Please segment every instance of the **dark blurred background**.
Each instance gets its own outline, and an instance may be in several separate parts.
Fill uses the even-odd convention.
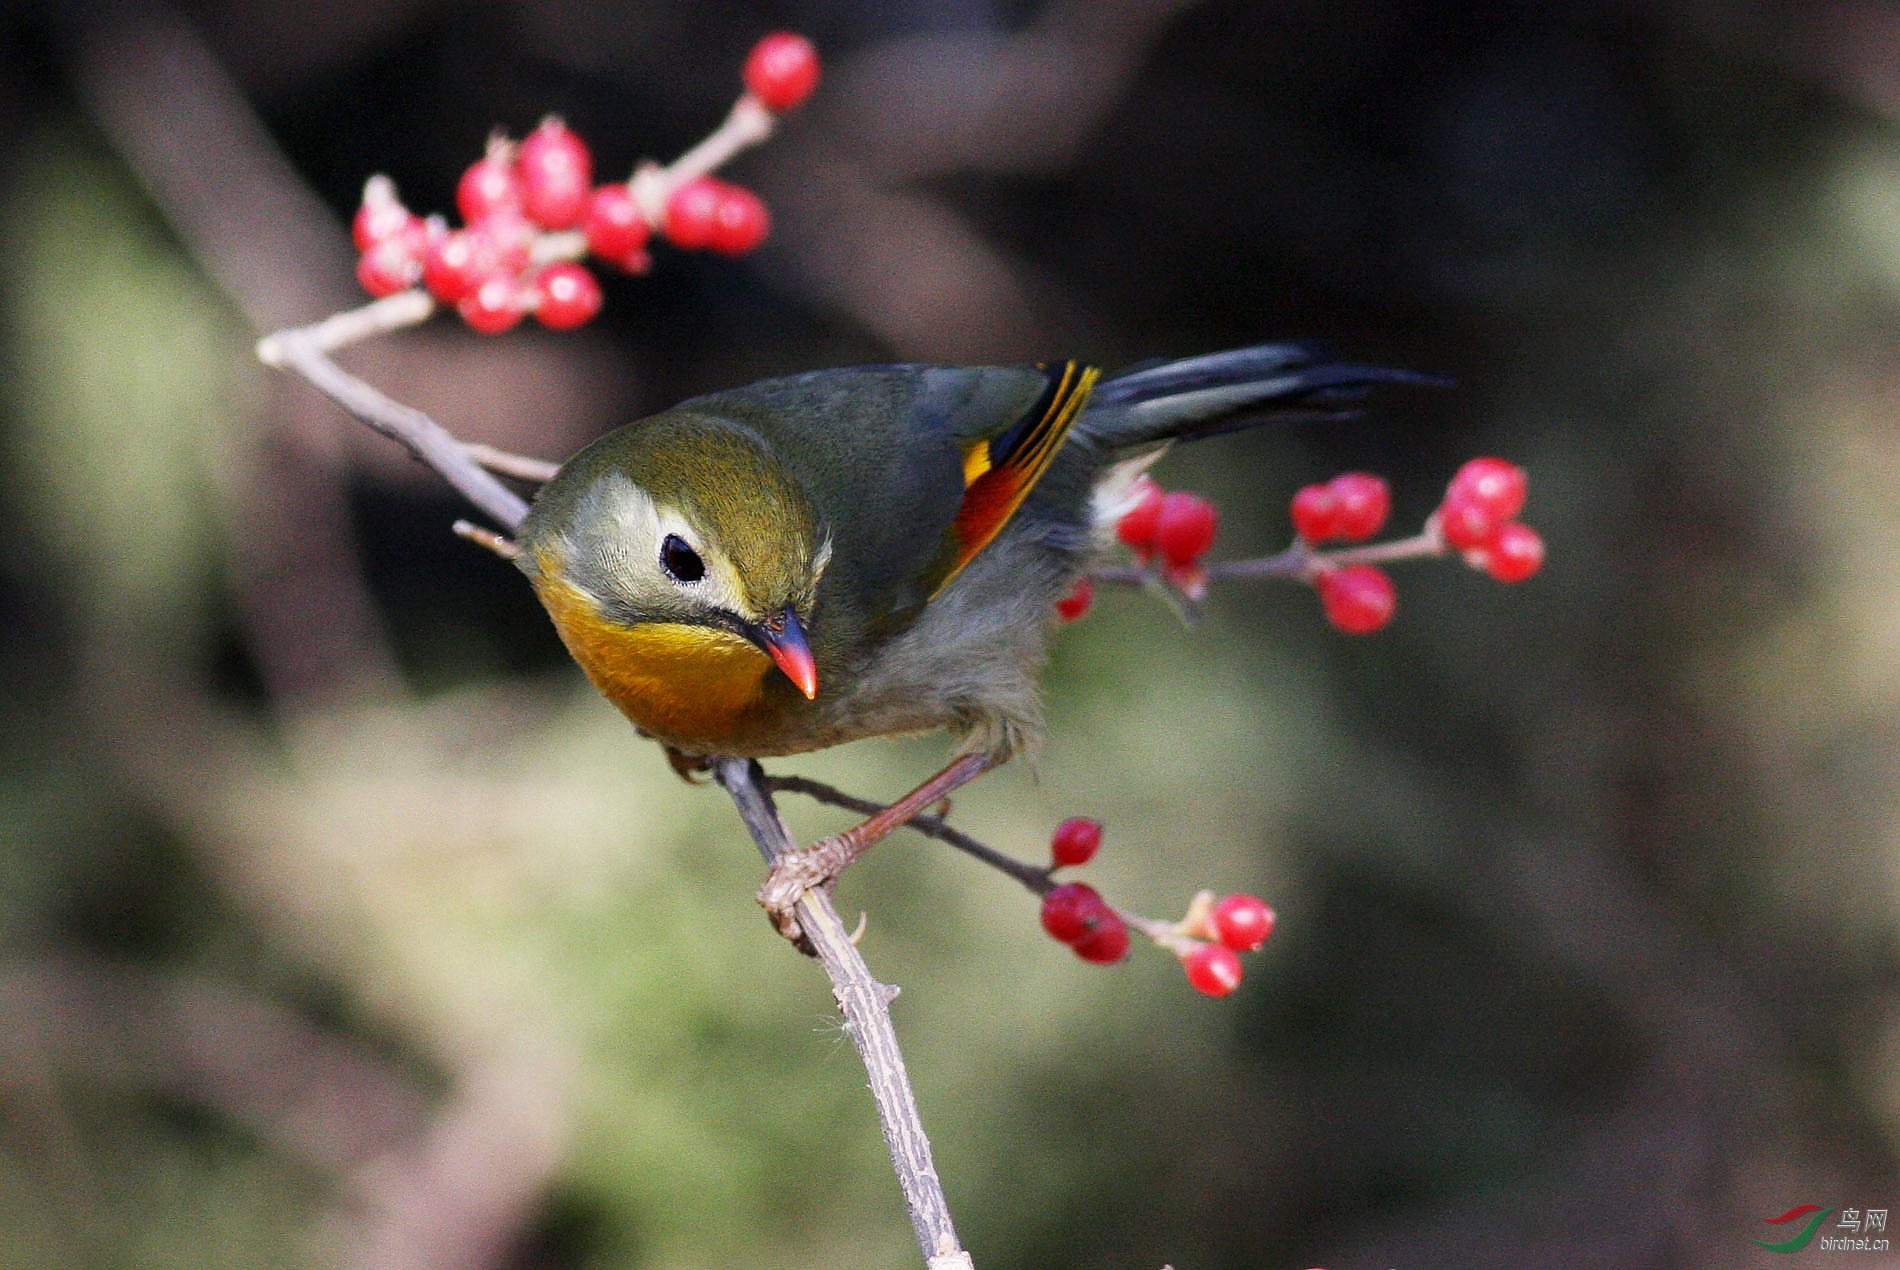
[[[441,210],[489,131],[563,113],[611,175],[678,153],[719,122],[755,38],[791,26],[819,43],[828,78],[779,139],[729,169],[772,203],[774,238],[743,262],[662,250],[583,334],[476,337],[446,320],[348,353],[348,365],[468,437],[555,459],[635,413],[766,374],[862,360],[1137,360],[1295,335],[1456,378],[1454,390],[1382,393],[1359,422],[1233,438],[1170,457],[1162,479],[1217,498],[1229,557],[1278,549],[1293,489],[1347,467],[1389,475],[1401,528],[1420,522],[1463,457],[1497,452],[1527,465],[1548,567],[1516,589],[1450,565],[1405,569],[1395,625],[1370,639],[1335,635],[1301,587],[1226,587],[1192,632],[1141,595],[1109,594],[1059,642],[1045,756],[959,796],[958,819],[1002,848],[1037,856],[1059,816],[1087,811],[1110,826],[1095,881],[1143,912],[1176,913],[1198,886],[1266,894],[1283,923],[1232,999],[1198,998],[1164,954],[1089,968],[1043,937],[1022,891],[935,846],[895,839],[840,887],[841,907],[870,913],[866,955],[887,980],[959,1226],[981,1267],[1710,1267],[1812,1263],[1757,1251],[1792,1205],[1887,1210],[1900,1195],[1900,6],[1872,3],[995,2],[623,3],[48,3],[0,10],[0,755],[0,1263],[23,1266],[707,1267],[916,1264],[860,1070],[816,971],[771,935],[750,899],[760,866],[723,797],[683,785],[574,672],[515,572],[447,533],[460,508],[427,472],[250,353],[256,335],[357,304],[343,224],[370,172],[389,172],[414,208]],[[936,766],[940,741],[866,743],[785,766],[888,797]]]

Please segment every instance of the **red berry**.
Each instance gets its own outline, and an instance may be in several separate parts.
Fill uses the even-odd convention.
[[[571,329],[587,322],[599,311],[602,303],[601,289],[593,274],[582,265],[572,262],[558,262],[540,270],[534,278],[535,316],[544,326],[560,330]]]
[[[366,251],[376,244],[399,236],[413,233],[421,227],[421,220],[403,206],[386,187],[372,183],[352,222],[352,237],[359,250]]]
[[[495,275],[484,280],[458,304],[458,310],[470,327],[484,334],[498,334],[511,328],[519,321],[524,311],[516,278],[510,275]]]
[[[1239,957],[1231,948],[1218,944],[1201,944],[1181,958],[1189,983],[1203,994],[1215,997],[1227,996],[1238,987],[1242,979],[1243,969]]]
[[[1103,915],[1089,932],[1072,943],[1073,949],[1083,960],[1096,963],[1111,963],[1120,961],[1128,954],[1130,943],[1128,928],[1120,915],[1105,907]]]
[[[1117,536],[1125,544],[1145,556],[1154,549],[1156,530],[1165,494],[1158,485],[1143,478],[1143,491],[1138,501],[1118,520],[1116,528]]]
[[[1500,523],[1482,502],[1466,493],[1450,492],[1437,511],[1438,533],[1450,545],[1461,550],[1479,549],[1493,537]]]
[[[591,193],[583,222],[589,250],[603,259],[618,262],[644,249],[650,234],[650,228],[626,183],[616,183],[599,186]]]
[[[1338,535],[1339,506],[1337,493],[1330,484],[1310,484],[1299,489],[1291,500],[1290,513],[1296,534],[1307,543],[1322,543]]]
[[[1094,857],[1102,841],[1103,827],[1099,821],[1084,817],[1072,817],[1060,822],[1052,836],[1052,859],[1055,866],[1078,866],[1086,863]]]
[[[1448,486],[1446,504],[1456,500],[1472,502],[1495,523],[1510,520],[1521,511],[1527,496],[1527,475],[1523,468],[1499,458],[1481,457],[1466,462],[1454,476]]]
[[[491,213],[469,226],[470,231],[483,237],[494,251],[497,267],[510,273],[518,274],[528,267],[537,235],[536,226],[517,209],[503,208]]]
[[[1322,572],[1315,581],[1327,618],[1337,629],[1349,634],[1365,634],[1378,630],[1390,621],[1396,608],[1396,589],[1388,576],[1376,566],[1361,564]]]
[[[1073,621],[1084,615],[1092,605],[1094,595],[1092,580],[1086,576],[1078,578],[1069,593],[1055,604],[1055,611],[1062,621]]]
[[[1497,582],[1512,583],[1523,581],[1537,573],[1543,562],[1545,551],[1542,539],[1532,528],[1515,521],[1508,521],[1498,526],[1490,541],[1473,553],[1483,557],[1482,566]]]
[[[1275,913],[1260,898],[1245,893],[1225,896],[1214,904],[1209,914],[1209,921],[1216,937],[1221,944],[1237,952],[1247,952],[1259,947],[1272,932],[1275,922]]]
[[[1388,484],[1381,478],[1367,473],[1348,472],[1335,477],[1328,483],[1336,500],[1336,534],[1347,541],[1359,541],[1373,536],[1383,527],[1390,510],[1390,496]]]
[[[1044,895],[1041,904],[1041,922],[1046,932],[1061,942],[1071,944],[1085,937],[1113,912],[1095,889],[1083,883],[1072,882],[1057,885]]]
[[[625,273],[637,275],[646,273],[652,266],[651,254],[644,248],[637,248],[621,256],[609,259],[608,263]]]
[[[1154,532],[1155,545],[1166,561],[1174,566],[1194,563],[1211,547],[1217,534],[1218,516],[1212,504],[1194,494],[1183,492],[1170,492],[1163,496]]]
[[[719,211],[721,183],[710,177],[700,177],[679,186],[668,196],[662,230],[674,245],[683,249],[703,248],[711,244]]]
[[[423,278],[430,292],[441,301],[453,303],[465,298],[486,278],[498,272],[492,244],[475,231],[464,229],[449,232],[431,246],[424,260]]]
[[[744,255],[757,248],[768,235],[770,228],[770,214],[765,204],[755,193],[741,186],[720,183],[712,227],[707,243],[712,250],[728,256]]]
[[[549,116],[518,147],[516,165],[522,193],[522,206],[528,217],[546,229],[567,229],[577,224],[587,209],[592,177],[592,158],[585,143],[557,117]]]
[[[770,109],[779,112],[790,110],[808,97],[817,85],[820,75],[820,64],[815,48],[807,38],[792,32],[776,32],[761,39],[750,52],[743,69],[743,78],[749,92]]]
[[[397,293],[413,285],[422,276],[422,266],[403,235],[374,243],[362,253],[357,266],[357,278],[367,292],[379,298]]]
[[[522,199],[521,182],[508,153],[507,147],[497,147],[466,169],[457,186],[456,202],[466,224],[472,224],[497,211],[519,209]]]

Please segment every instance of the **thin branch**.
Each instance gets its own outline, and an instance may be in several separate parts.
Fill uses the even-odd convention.
[[[451,526],[451,530],[458,536],[475,543],[505,560],[516,560],[520,554],[520,547],[513,540],[463,519],[457,519]]]
[[[1319,550],[1300,540],[1275,555],[1243,560],[1215,562],[1205,566],[1205,576],[1208,581],[1264,578],[1309,581],[1321,571],[1361,564],[1383,564],[1408,560],[1444,557],[1453,551],[1430,524],[1425,531],[1409,537],[1355,547]],[[1088,574],[1094,582],[1118,585],[1166,584],[1163,573],[1152,563],[1098,568]]]
[[[1051,868],[1030,865],[1007,855],[951,827],[939,815],[920,815],[907,822],[908,827],[963,851],[1019,881],[1034,894],[1045,895],[1058,887]],[[1109,906],[1131,927],[1162,948],[1184,957],[1198,947],[1207,933],[1207,916],[1216,899],[1214,892],[1203,890],[1194,896],[1184,917],[1178,920],[1152,919],[1119,906]],[[763,781],[770,792],[798,793],[868,818],[885,809],[881,804],[852,795],[826,783],[801,776],[766,776]]]
[[[897,990],[876,980],[858,952],[825,889],[807,891],[794,907],[797,920],[832,980],[834,994],[871,1079],[871,1088],[907,1207],[930,1270],[974,1270],[970,1256],[959,1245],[887,1009]],[[755,760],[722,757],[713,761],[715,779],[727,790],[768,865],[798,847],[771,798],[768,780]]]
[[[1038,896],[1045,894],[1056,885],[1048,870],[1015,859],[950,826],[942,816],[925,814],[911,818],[906,827],[958,849],[1012,877]],[[886,809],[883,804],[851,795],[824,782],[801,776],[767,776],[766,785],[771,792],[795,793],[869,817]]]
[[[292,335],[299,335],[319,352],[328,353],[372,337],[419,324],[435,312],[435,302],[426,290],[413,288],[368,303],[357,308],[337,313],[314,324],[265,336],[256,345],[256,354],[261,362],[274,367],[284,367],[288,355],[283,342]]]
[[[559,472],[561,464],[515,454],[479,443],[466,442],[461,446],[468,456],[487,470],[537,483],[547,483]]]
[[[527,503],[483,469],[456,438],[423,412],[395,401],[366,382],[346,372],[330,359],[313,333],[326,325],[320,322],[314,327],[279,331],[259,341],[258,354],[266,363],[296,371],[374,430],[401,443],[495,521],[510,531],[518,528],[527,511]]]
[[[656,229],[663,225],[667,200],[675,189],[693,179],[710,174],[739,153],[768,139],[777,127],[777,116],[748,92],[738,99],[719,128],[670,164],[642,163],[628,182],[631,194],[643,217]]]

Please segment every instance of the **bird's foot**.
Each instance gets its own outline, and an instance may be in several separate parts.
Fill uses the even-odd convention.
[[[984,752],[960,755],[942,770],[900,800],[880,810],[850,830],[818,840],[809,847],[779,855],[757,897],[779,931],[805,952],[814,953],[792,910],[808,891],[828,885],[871,846],[936,802],[946,801],[951,793],[998,761]]]
[[[779,856],[758,893],[758,899],[781,934],[805,948],[804,935],[794,913],[795,905],[810,890],[830,885],[843,870],[864,851],[849,833],[833,835],[819,840],[808,847]]]
[[[705,757],[685,754],[669,746],[664,749],[669,765],[677,776],[690,785],[697,785],[703,782],[701,778],[712,771],[712,761]]]

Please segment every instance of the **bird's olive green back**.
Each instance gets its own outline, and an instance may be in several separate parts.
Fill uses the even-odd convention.
[[[764,382],[688,403],[684,408],[719,414],[762,435],[817,505],[834,541],[833,569],[850,560],[838,580],[869,621],[904,620],[922,606],[955,561],[950,531],[965,492],[965,450],[1013,426],[1030,410],[1047,387],[1048,375],[1032,368],[945,368],[898,366],[825,371]]]

